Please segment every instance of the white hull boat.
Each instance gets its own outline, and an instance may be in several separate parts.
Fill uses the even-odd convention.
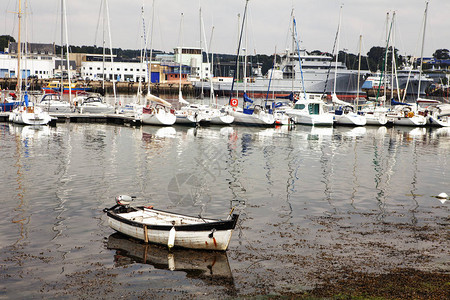
[[[333,124],[333,114],[313,115],[291,114],[291,116],[296,124],[310,125],[313,126],[332,126]]]
[[[335,113],[334,118],[334,120],[337,125],[358,126],[362,126],[366,125],[367,121],[365,116],[357,114],[358,113],[353,112],[349,112],[345,113],[345,111],[340,115]]]
[[[237,222],[238,216],[237,214],[230,215],[227,220],[210,219],[190,216],[157,210],[150,207],[130,207],[129,204],[133,198],[128,196],[118,196],[116,199],[117,205],[104,210],[107,214],[109,227],[121,233],[143,241],[159,244],[166,245],[170,248],[175,247],[209,250],[218,250],[223,251],[227,250],[232,234]]]
[[[386,114],[378,113],[366,113],[365,115],[366,121],[366,125],[383,126],[387,124],[388,120]]]
[[[220,115],[216,116],[212,116],[209,122],[210,124],[217,125],[228,125],[233,123],[234,121],[234,116],[230,115]]]
[[[73,109],[69,102],[61,100],[61,98],[59,94],[44,94],[39,102],[38,106],[42,108],[42,110],[46,111],[50,113],[70,113],[74,112],[74,107]]]
[[[243,111],[234,111],[233,114],[234,118],[234,122],[235,124],[251,126],[274,126],[275,122],[275,118],[274,118],[273,114],[266,113],[265,111],[251,111],[254,113],[246,113]]]
[[[106,103],[98,96],[79,96],[74,99],[74,103],[76,107],[76,108],[80,113],[103,114],[107,114],[114,113],[115,111],[115,107]]]
[[[450,118],[449,116],[445,116],[441,117],[442,116],[430,115],[432,116],[427,116],[427,125],[434,127],[450,127]]]
[[[151,107],[153,108],[144,108],[142,113],[140,117],[143,124],[152,125],[169,126],[174,124],[176,120],[176,116],[172,113],[170,111],[166,111],[164,108],[160,107],[155,108]]]
[[[234,121],[234,117],[231,113],[231,111],[230,107],[226,106],[225,106],[220,109],[216,108],[211,109],[209,123],[215,125],[229,125],[233,123]]]
[[[400,116],[394,117],[392,120],[394,125],[405,126],[422,126],[426,125],[427,122],[425,117],[420,115],[415,115],[411,117]]]
[[[286,113],[289,117],[293,119],[296,124],[300,124],[314,126],[332,126],[334,121],[334,115],[325,111],[324,106],[324,102],[320,98],[316,99],[314,95],[307,94],[305,99],[301,99],[296,102],[293,108],[286,111]]]
[[[44,125],[48,124],[51,120],[50,115],[39,107],[31,106],[25,107],[27,106],[20,106],[11,111],[9,117],[9,121],[17,124],[28,125]]]
[[[415,113],[416,109],[411,105],[396,105],[393,110],[389,115],[388,113],[388,117],[394,125],[405,126],[424,126],[427,122],[426,118],[422,115]]]

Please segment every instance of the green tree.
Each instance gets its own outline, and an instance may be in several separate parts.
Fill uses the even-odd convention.
[[[450,59],[450,51],[447,49],[438,49],[433,53],[433,57],[436,59]]]
[[[0,52],[3,52],[6,47],[7,49],[9,41],[10,42],[16,42],[14,38],[8,35],[1,35],[0,38]]]

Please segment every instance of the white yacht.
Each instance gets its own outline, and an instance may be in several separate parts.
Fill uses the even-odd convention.
[[[60,94],[52,93],[48,93],[50,94],[43,94],[39,101],[37,106],[41,107],[44,111],[46,111],[50,113],[69,113],[74,112],[74,108],[71,106],[69,102],[62,100]]]
[[[174,124],[176,120],[176,117],[170,103],[160,98],[150,94],[146,97],[150,102],[150,104],[142,109],[142,114],[139,115],[140,121],[144,124],[152,125],[169,126]]]
[[[293,108],[286,110],[286,114],[297,124],[311,125],[322,126],[333,126],[333,115],[328,112],[325,106],[325,104],[320,95],[316,94],[306,94],[306,98],[302,94],[300,99],[296,101]]]
[[[115,112],[115,107],[105,102],[100,96],[96,95],[87,95],[85,96],[78,96],[73,100],[76,108],[80,113],[106,114]]]
[[[9,121],[17,124],[28,125],[44,125],[48,124],[51,120],[49,113],[44,111],[39,107],[35,106],[31,105],[22,105],[17,107],[11,111],[9,117]]]

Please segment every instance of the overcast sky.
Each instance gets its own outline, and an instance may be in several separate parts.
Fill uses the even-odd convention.
[[[425,0],[343,0],[250,0],[248,8],[248,31],[247,48],[250,53],[272,54],[275,50],[279,53],[290,47],[291,43],[289,32],[291,10],[294,8],[301,47],[309,51],[316,50],[332,52],[336,31],[338,26],[340,6],[343,5],[339,48],[357,54],[359,35],[363,36],[363,53],[367,53],[372,46],[385,46],[386,12],[396,11],[395,34],[395,44],[402,54],[420,55],[421,31],[423,24]],[[200,43],[200,26],[199,9],[201,5],[207,42],[214,53],[235,53],[237,48],[238,30],[238,14],[243,15],[246,0],[155,0],[155,12],[153,38],[153,48],[168,51],[179,45],[198,47]],[[148,32],[151,22],[153,0],[108,0],[111,26],[112,46],[125,49],[139,49],[141,45],[142,26],[141,9],[143,2],[145,9],[145,21]],[[69,45],[94,45],[101,46],[102,26],[98,26],[101,3],[105,0],[67,0],[68,33]],[[60,0],[28,0],[28,41],[39,43],[61,43],[60,30]],[[435,49],[450,49],[450,0],[430,0],[426,35],[425,56],[431,56]],[[0,0],[1,15],[0,34],[12,35],[17,39],[17,16],[11,12],[17,11],[17,0]],[[183,26],[179,25],[183,13]],[[180,42],[180,26],[183,34]],[[211,33],[214,25],[214,33],[211,40]]]

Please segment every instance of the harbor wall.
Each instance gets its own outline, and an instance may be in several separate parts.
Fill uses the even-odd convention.
[[[152,83],[150,87],[153,94],[158,95],[178,95],[179,91],[179,84],[174,82],[173,83],[168,82],[164,83]],[[103,81],[75,81],[82,86],[90,87],[92,92],[104,94],[113,94],[113,83],[109,81],[104,82],[105,91],[103,88]],[[120,94],[136,94],[140,83],[134,82],[116,82],[116,92]],[[30,91],[39,91],[50,82],[55,80],[31,79],[27,83]],[[0,78],[0,90],[16,90],[17,78]],[[189,83],[182,83],[182,92],[185,97],[196,97],[193,85]],[[141,87],[144,92],[148,89],[147,83],[143,83]],[[25,82],[21,85],[25,88]]]

